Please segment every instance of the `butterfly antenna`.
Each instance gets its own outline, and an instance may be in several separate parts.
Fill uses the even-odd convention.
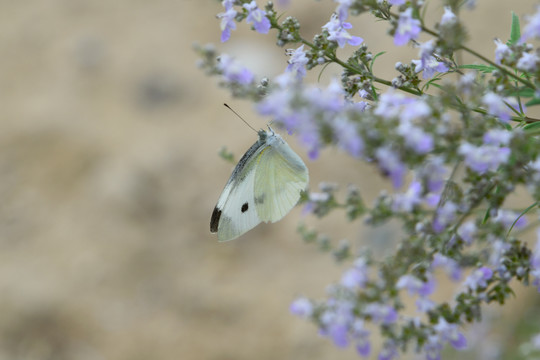
[[[231,111],[239,118],[250,128],[257,133],[259,132],[254,128],[243,118],[234,110],[226,103],[224,103],[224,106],[228,108]]]

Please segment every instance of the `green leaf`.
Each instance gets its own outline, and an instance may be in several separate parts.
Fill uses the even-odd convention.
[[[468,65],[460,65],[459,68],[462,69],[471,69],[480,71],[484,73],[490,73],[497,69],[496,68],[492,66],[484,65],[478,65],[470,64]]]
[[[533,122],[528,124],[523,127],[523,128],[526,132],[527,130],[530,131],[538,129],[540,129],[540,122]]]
[[[386,53],[387,52],[383,51],[381,52],[380,52],[373,56],[373,57],[370,64],[369,69],[371,72],[373,67],[373,66],[376,59],[380,56]]]
[[[534,98],[532,99],[524,105],[529,106],[539,105],[540,103],[540,98]]]
[[[516,90],[518,91],[512,92],[508,95],[510,96],[516,96],[528,98],[529,97],[533,97],[535,93],[535,90],[527,87],[528,88],[523,88]]]
[[[520,27],[519,17],[513,12],[512,13],[512,23],[511,28],[510,39],[507,43],[508,45],[512,45],[517,43],[519,40],[521,36]]]

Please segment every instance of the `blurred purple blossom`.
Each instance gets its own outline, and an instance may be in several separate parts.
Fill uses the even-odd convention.
[[[412,17],[412,8],[408,8],[401,13],[398,20],[398,24],[395,32],[394,39],[394,44],[397,46],[402,46],[407,44],[411,40],[415,40],[419,35],[421,30],[420,25],[421,24],[419,20]]]
[[[340,284],[345,287],[352,290],[360,289],[365,287],[365,285],[369,278],[368,275],[369,268],[367,264],[363,258],[358,258],[355,262],[353,267],[347,270],[342,276]]]
[[[520,41],[524,42],[532,38],[540,38],[540,6],[537,6],[537,12],[531,16],[526,16],[527,23],[523,29]]]
[[[332,124],[338,147],[345,151],[353,157],[358,158],[362,156],[364,147],[364,143],[361,137],[358,133],[357,126],[346,117],[340,116],[335,120]]]
[[[254,75],[247,68],[243,67],[230,56],[226,54],[222,54],[219,58],[218,69],[222,71],[224,79],[228,82],[232,83],[236,83],[244,85],[250,84],[254,79]]]
[[[509,210],[505,210],[501,209],[497,211],[497,215],[494,217],[493,221],[499,223],[503,225],[505,229],[509,229],[513,225],[515,229],[522,229],[526,227],[528,222],[526,215],[520,216],[519,213]]]
[[[365,307],[364,312],[365,314],[371,316],[373,323],[391,324],[396,322],[398,318],[398,315],[396,311],[392,306],[384,304],[374,303],[370,303]]]
[[[454,24],[457,20],[457,19],[456,15],[452,12],[452,10],[449,6],[445,6],[444,9],[444,13],[442,16],[440,23],[441,26]]]
[[[458,236],[468,245],[471,245],[472,243],[477,230],[476,224],[472,221],[467,221],[460,226],[457,231]]]
[[[403,178],[405,175],[407,170],[406,166],[402,163],[400,158],[398,154],[394,151],[388,147],[381,147],[376,150],[375,154],[375,158],[377,159],[380,169],[391,178],[394,188],[400,188],[403,182]]]
[[[453,259],[443,255],[439,253],[434,253],[433,260],[431,264],[431,268],[434,269],[442,267],[450,278],[454,281],[459,281],[462,275],[462,271],[457,261]]]
[[[343,22],[347,19],[348,15],[348,11],[353,2],[353,0],[335,0],[333,1],[339,3],[338,7],[336,8],[336,12],[340,21]]]
[[[517,100],[513,97],[506,97],[504,98],[501,96],[492,92],[488,92],[483,96],[482,100],[483,104],[487,106],[489,114],[493,116],[497,117],[504,123],[508,123],[510,119],[512,112],[509,108],[518,109],[518,104]]]
[[[461,155],[464,156],[466,166],[475,172],[481,175],[489,171],[496,171],[500,165],[507,162],[511,152],[509,148],[491,145],[475,146],[468,143],[462,143],[458,150]]]
[[[446,321],[443,317],[440,317],[438,323],[434,327],[435,331],[442,341],[446,341],[450,343],[455,349],[461,350],[467,348],[467,343],[466,339],[463,334],[459,332],[457,324],[451,324]]]
[[[300,317],[307,318],[311,316],[313,312],[313,306],[310,300],[306,298],[302,297],[297,299],[290,305],[290,312],[295,315]]]
[[[495,145],[508,145],[514,134],[514,132],[503,129],[491,129],[486,132],[483,137],[484,144]]]
[[[448,224],[449,224],[455,219],[458,208],[456,204],[450,201],[448,201],[437,209],[434,221],[432,226],[434,231],[437,233],[443,232]]]
[[[523,71],[530,72],[535,72],[538,68],[538,63],[540,62],[540,58],[534,53],[523,53],[521,57],[516,64],[517,68]]]
[[[248,15],[246,19],[246,23],[252,23],[256,31],[263,34],[267,34],[271,26],[269,19],[266,16],[266,11],[259,9],[255,1],[254,0],[249,3],[242,6],[248,11]]]
[[[496,45],[495,56],[495,62],[500,65],[502,60],[507,58],[511,56],[512,52],[508,46],[504,43],[502,43],[499,39],[495,39],[494,41]]]
[[[472,290],[472,291],[476,291],[479,287],[483,288],[487,286],[487,280],[491,279],[493,275],[493,271],[488,267],[483,266],[475,270],[466,278],[464,282],[464,286]]]
[[[413,181],[405,193],[398,193],[394,195],[392,205],[392,210],[396,212],[411,212],[415,206],[421,204],[422,200],[422,184],[417,181]]]

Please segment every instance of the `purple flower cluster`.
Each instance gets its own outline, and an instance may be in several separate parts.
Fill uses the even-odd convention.
[[[294,50],[290,49],[286,52],[290,57],[286,71],[292,72],[299,79],[303,78],[306,74],[306,65],[309,60],[304,49],[304,45],[301,45],[300,47]]]
[[[280,85],[265,97],[257,106],[258,112],[262,115],[271,116],[275,122],[285,127],[291,133],[296,133],[301,142],[307,147],[310,159],[317,159],[322,143],[319,132],[321,127],[327,125],[334,130],[337,144],[354,157],[360,157],[364,146],[356,125],[349,120],[344,118],[338,119],[336,115],[348,111],[361,112],[365,106],[358,106],[364,103],[353,103],[345,99],[345,94],[337,80],[331,81],[327,87],[322,89],[315,86],[306,86],[300,87],[297,76],[291,70],[277,77],[276,82]]]
[[[419,35],[421,30],[420,25],[420,21],[412,17],[412,8],[408,8],[401,13],[398,20],[398,24],[395,32],[394,39],[394,44],[397,46],[402,46],[407,44],[411,40],[415,40]]]
[[[230,56],[226,54],[222,54],[219,58],[218,67],[222,74],[224,80],[228,83],[232,83],[242,85],[247,85],[252,83],[254,79],[254,75],[246,68],[242,66],[237,62]]]
[[[260,33],[267,34],[271,26],[269,19],[266,16],[266,12],[258,7],[254,0],[249,3],[243,4],[243,8],[248,12],[246,19],[246,23],[252,23],[255,30]],[[231,35],[231,30],[236,29],[236,25],[235,20],[238,13],[234,8],[234,0],[223,0],[221,5],[225,8],[225,12],[219,13],[217,16],[221,21],[220,25],[222,33],[221,34],[221,42],[225,42],[229,40]]]
[[[434,292],[437,285],[436,281],[431,274],[427,274],[427,281],[425,282],[414,276],[409,274],[407,274],[400,277],[395,286],[399,289],[406,289],[410,296],[416,295],[420,296],[419,297],[416,302],[417,310],[424,313],[431,310],[435,307],[435,303],[427,297]]]
[[[248,11],[248,15],[246,19],[247,24],[252,23],[256,31],[262,34],[267,34],[271,26],[269,19],[266,16],[266,12],[263,10],[258,8],[258,6],[254,0],[249,3],[242,5]]]
[[[363,39],[359,37],[350,35],[346,30],[352,28],[351,24],[340,19],[340,18],[337,14],[333,14],[329,22],[325,24],[322,28],[326,30],[329,33],[328,40],[337,42],[338,46],[342,48],[347,44],[354,46],[360,45],[363,41]]]
[[[431,78],[436,72],[443,73],[447,72],[448,68],[444,62],[439,61],[433,56],[434,46],[434,42],[435,41],[431,40],[424,43],[420,46],[420,50],[419,54],[420,58],[419,60],[412,60],[412,62],[415,66],[415,70],[418,74],[418,72],[423,71],[422,77],[425,79]]]
[[[488,113],[493,116],[499,118],[500,121],[504,123],[508,123],[510,119],[512,112],[512,108],[517,110],[519,105],[515,97],[503,97],[493,92],[488,92],[483,96],[482,101],[484,105],[488,107]]]
[[[527,25],[524,27],[520,41],[524,42],[530,39],[536,39],[540,38],[540,6],[538,6],[535,14],[531,16],[525,17],[528,21]]]
[[[237,12],[233,7],[233,0],[223,0],[222,3],[226,11],[217,15],[217,16],[221,21],[220,25],[222,33],[221,34],[221,42],[225,42],[230,39],[231,34],[231,30],[236,29],[236,24],[235,19]]]
[[[460,154],[464,157],[465,163],[467,167],[478,174],[482,175],[490,171],[496,171],[500,165],[506,163],[508,160],[511,152],[510,148],[493,144],[488,144],[476,146],[466,142],[461,144],[458,150]]]
[[[487,281],[492,278],[493,274],[493,270],[488,267],[483,266],[473,271],[471,275],[468,276],[463,283],[465,287],[475,292],[478,288],[485,288],[487,285]]]
[[[537,228],[537,242],[535,247],[531,255],[530,261],[531,271],[531,275],[533,276],[533,280],[532,284],[537,287],[538,292],[540,292],[540,228]]]

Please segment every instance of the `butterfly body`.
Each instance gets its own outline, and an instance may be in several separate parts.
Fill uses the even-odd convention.
[[[218,233],[218,241],[226,241],[234,239],[243,234],[262,222],[275,222],[283,218],[298,202],[301,192],[306,189],[309,179],[308,170],[301,158],[293,151],[281,136],[277,134],[269,127],[269,131],[261,130],[257,133],[259,137],[256,143],[252,145],[242,157],[233,171],[222,193],[212,214],[210,225],[211,232]]]

